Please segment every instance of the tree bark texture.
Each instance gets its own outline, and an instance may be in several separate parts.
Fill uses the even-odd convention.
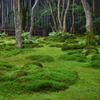
[[[31,13],[31,25],[28,37],[28,41],[30,42],[32,38],[32,34],[34,29],[34,11],[37,4],[39,0],[35,0],[35,2],[32,8]]]
[[[93,45],[94,43],[94,37],[93,28],[92,15],[90,9],[90,7],[87,1],[88,0],[81,0],[85,14],[86,18],[86,28],[87,40],[86,45]]]
[[[14,12],[14,18],[15,28],[15,32],[16,44],[16,48],[22,48],[22,42],[21,33],[22,31],[21,26],[21,22],[20,9],[20,0],[13,0]]]

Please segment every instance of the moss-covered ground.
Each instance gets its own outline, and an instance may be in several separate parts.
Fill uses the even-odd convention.
[[[59,91],[54,91],[56,92],[51,91],[41,92],[43,91],[38,92],[34,92],[34,91],[16,94],[10,93],[10,92],[2,94],[2,89],[0,89],[0,100],[100,100],[100,66],[96,68],[95,64],[94,67],[91,67],[91,62],[92,64],[95,60],[91,61],[90,57],[83,56],[85,55],[81,53],[82,49],[75,49],[70,50],[62,51],[61,46],[63,43],[64,42],[57,42],[44,40],[42,37],[40,40],[40,46],[41,44],[44,46],[36,47],[28,47],[21,49],[15,49],[13,45],[15,42],[13,38],[11,37],[8,37],[4,38],[0,38],[0,44],[1,42],[0,49],[0,61],[5,61],[9,63],[10,65],[17,66],[16,68],[22,69],[25,65],[27,67],[31,66],[32,63],[35,63],[35,65],[39,65],[39,67],[41,67],[45,69],[48,68],[65,68],[76,71],[78,73],[79,77],[78,81],[67,89]],[[85,38],[80,37],[80,39],[78,38],[77,40],[81,40]],[[100,53],[100,48],[98,45],[97,47]],[[2,44],[5,44],[8,46],[7,48],[5,45],[3,45],[2,47]],[[14,69],[13,69],[9,71],[12,73]],[[46,59],[49,55],[50,59]],[[35,60],[31,59],[35,57]],[[42,59],[39,58],[39,54],[40,56]],[[98,58],[98,62],[100,61]],[[39,64],[36,63],[39,62]],[[1,76],[2,73],[0,73]],[[23,73],[22,71],[21,73]],[[24,74],[26,74],[25,72]],[[2,71],[2,68],[1,69]]]

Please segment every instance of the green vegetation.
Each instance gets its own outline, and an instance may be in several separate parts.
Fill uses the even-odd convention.
[[[25,68],[20,70],[15,71],[1,76],[0,78],[1,80],[0,84],[0,88],[4,93],[5,89],[8,94],[8,92],[11,93],[23,93],[33,91],[37,92],[42,91],[57,91],[67,89],[70,85],[74,84],[78,80],[78,76],[77,72],[73,71],[69,69],[63,68],[53,68],[47,69],[49,68],[42,69],[36,68],[38,69],[33,69],[34,68],[30,67],[31,69],[27,69],[27,70],[26,72]],[[33,67],[35,67],[34,64]]]
[[[30,59],[34,61],[45,62],[50,62],[54,61],[54,58],[50,56],[46,55],[33,55],[35,56],[30,56],[26,58],[29,59]]]
[[[38,47],[40,48],[34,47],[30,48],[27,43],[25,45],[27,44],[27,47],[20,49],[16,49],[14,48],[14,44],[15,42],[13,37],[6,37],[0,39],[0,44],[5,44],[5,47],[1,48],[0,49],[0,100],[33,100],[49,100],[47,99],[56,100],[66,100],[66,98],[69,100],[79,100],[77,99],[84,100],[99,100],[100,88],[100,56],[99,52],[100,54],[100,48],[99,46],[95,46],[96,49],[97,47],[98,53],[93,52],[88,55],[88,53],[86,56],[86,52],[87,48],[82,49],[69,49],[65,51],[62,51],[62,45],[66,43],[68,45],[80,45],[79,42],[85,37],[80,37],[75,39],[75,41],[79,41],[74,43],[70,42],[71,43],[63,42],[59,42],[51,40],[48,40],[44,38],[39,37],[35,38],[34,36],[33,40],[38,39],[39,39],[38,45],[43,45],[43,47]],[[72,40],[71,36],[68,41]],[[32,47],[33,43],[29,45]],[[54,46],[51,47],[52,43]],[[61,45],[57,47],[56,45]]]

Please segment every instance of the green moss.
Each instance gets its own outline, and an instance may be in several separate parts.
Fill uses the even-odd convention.
[[[53,47],[58,47],[58,48],[62,47],[62,44],[51,44],[48,46]]]
[[[96,60],[100,60],[100,54],[96,54],[94,55],[93,55],[91,59],[92,61]]]
[[[84,49],[83,48],[82,53],[87,56],[88,55],[100,54],[99,53],[99,52],[97,48],[92,48],[94,49]]]
[[[24,65],[27,66],[27,67],[37,65],[35,66],[43,67],[42,63],[35,61],[33,62],[31,62]]]
[[[10,68],[12,68],[15,67],[7,62],[0,60],[0,68],[3,67]]]
[[[70,55],[74,54],[78,54],[81,53],[81,50],[71,50],[66,54]]]
[[[58,58],[66,61],[72,60],[73,61],[83,62],[86,62],[86,57],[84,55],[80,54],[74,54],[70,55],[62,55]]]
[[[77,49],[82,49],[86,46],[85,45],[73,44],[69,45],[67,44],[63,44],[62,47],[62,51],[70,50]]]
[[[32,71],[33,72],[27,75],[25,71],[23,75],[23,71],[19,72],[21,71],[14,72],[12,75],[13,77],[8,78],[9,79],[5,81],[7,82],[1,82],[0,85],[0,89],[3,91],[7,92],[9,91],[11,93],[18,93],[22,92],[21,93],[33,91],[57,91],[66,89],[71,85],[75,84],[79,78],[77,72],[74,71],[69,69],[63,68],[52,68],[48,69],[39,69]],[[14,78],[16,76],[18,77]]]
[[[44,39],[47,41],[52,41],[61,42],[65,42],[66,38],[65,37],[57,36],[49,36]]]
[[[35,55],[27,57],[29,59],[33,60],[33,61],[46,62],[50,62],[54,61],[54,58],[48,55]]]
[[[96,68],[100,68],[100,60],[95,60],[91,62],[88,66],[89,67]]]
[[[74,39],[68,39],[64,42],[69,43],[77,43],[80,42]]]
[[[1,52],[0,53],[1,56],[4,56],[8,57],[12,56],[17,55],[23,51],[20,49],[10,49],[8,50],[8,49]]]

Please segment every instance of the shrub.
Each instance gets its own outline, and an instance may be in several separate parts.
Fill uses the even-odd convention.
[[[34,61],[45,62],[50,62],[54,61],[54,58],[48,55],[32,55],[34,56],[29,56],[28,59],[30,59]]]
[[[64,33],[60,31],[61,32],[53,32],[49,33],[49,36],[45,39],[51,41],[63,42],[72,35],[69,33]]]
[[[0,33],[0,37],[6,37],[8,35],[4,32],[2,33]]]
[[[17,78],[13,80],[9,80],[5,82],[1,82],[0,85],[0,89],[5,92],[16,93],[22,93],[36,91],[34,92],[43,91],[57,91],[66,89],[71,85],[75,84],[79,78],[77,72],[74,71],[70,69],[62,68],[47,68],[43,69],[39,69],[35,70],[30,74],[19,77],[15,77]],[[5,90],[7,91],[4,91]]]
[[[99,46],[100,44],[100,35],[96,35],[95,38],[95,39]]]

